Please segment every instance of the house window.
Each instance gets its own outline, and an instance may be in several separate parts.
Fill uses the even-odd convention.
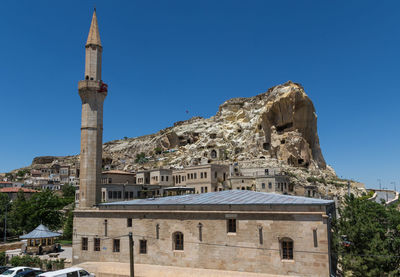
[[[139,243],[140,241],[140,246],[139,253],[142,254],[147,254],[147,240],[140,240]]]
[[[109,178],[108,181],[109,184],[113,183],[112,182],[112,178]]]
[[[227,232],[230,233],[236,233],[236,219],[228,219],[227,222]]]
[[[164,181],[164,176],[161,176],[161,181]]]
[[[94,238],[94,251],[100,251],[100,238]]]
[[[177,250],[184,250],[184,238],[183,233],[179,232],[175,232],[173,235],[174,248],[172,249]]]
[[[113,252],[120,252],[120,239],[114,239],[113,242]]]
[[[313,229],[313,237],[314,247],[318,247],[318,242],[317,233],[317,229]]]
[[[204,192],[207,193],[208,191],[208,187],[204,187]]]
[[[288,238],[284,238],[281,242],[282,254],[282,259],[289,260],[293,260],[293,240],[292,240]]]
[[[127,227],[132,227],[132,218],[127,218]]]
[[[201,188],[201,193],[205,192],[204,191],[204,188],[202,186]]]
[[[217,172],[214,173],[215,177],[216,179],[217,177]]]
[[[159,232],[160,228],[159,224],[156,224],[156,239],[159,239]]]
[[[88,238],[86,237],[82,237],[82,249],[83,251],[87,251],[88,249]]]
[[[202,180],[203,176],[203,172],[200,173],[200,177]]]
[[[197,179],[197,173],[194,173],[194,179]]]
[[[207,172],[204,172],[204,178],[207,178]]]
[[[165,176],[165,179],[168,183],[169,176]]]
[[[262,183],[262,189],[265,189],[266,186],[265,183]]]
[[[114,198],[112,196],[112,191],[108,191],[108,198],[110,199]]]
[[[260,226],[258,227],[259,233],[259,243],[262,244],[263,244],[263,230],[262,226]]]

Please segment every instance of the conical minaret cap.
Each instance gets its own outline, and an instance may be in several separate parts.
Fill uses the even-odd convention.
[[[87,41],[86,45],[95,45],[102,46],[101,43],[98,25],[96,13],[96,10],[94,10],[91,24]]]

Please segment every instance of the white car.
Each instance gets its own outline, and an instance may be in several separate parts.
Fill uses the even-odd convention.
[[[19,273],[29,270],[33,269],[38,270],[39,270],[39,268],[21,267],[15,267],[7,270],[0,275],[0,277],[13,277]]]
[[[55,271],[43,273],[38,276],[41,277],[94,277],[96,276],[92,273],[89,273],[83,269],[81,268],[76,267],[73,267],[65,269],[56,271]]]

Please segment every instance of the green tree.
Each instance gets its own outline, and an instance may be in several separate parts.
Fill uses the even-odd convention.
[[[4,235],[4,221],[6,214],[6,207],[8,212],[9,211],[11,207],[10,204],[10,200],[7,194],[3,193],[0,193],[0,233],[0,235],[1,239]],[[10,229],[8,227],[7,230],[9,234]],[[7,218],[9,218],[9,215],[7,211]]]
[[[62,193],[64,198],[75,198],[75,190],[76,190],[74,186],[70,184],[64,184],[62,187]]]
[[[9,228],[11,228],[13,235],[18,235],[24,232],[24,225],[28,222],[30,215],[30,210],[24,194],[21,190],[20,192],[18,192],[17,196],[12,203],[11,209],[9,213],[9,221],[10,223]]]
[[[139,154],[136,154],[136,157],[135,162],[138,163],[142,164],[147,162],[147,160],[145,156],[145,153],[143,152]]]
[[[345,198],[344,208],[339,211],[340,217],[332,223],[334,236],[332,249],[337,258],[345,276],[348,274],[352,276],[398,276],[400,273],[400,212],[393,206],[386,207],[373,201],[369,201],[364,198],[356,198],[352,195]]]
[[[31,198],[26,201],[26,205],[19,205],[16,212],[26,213],[26,222],[19,227],[25,232],[30,232],[40,224],[42,223],[52,230],[55,230],[62,227],[62,214],[60,211],[64,206],[64,201],[50,190],[46,190],[33,194]]]
[[[0,252],[0,266],[5,266],[7,263],[6,257],[6,253],[4,252]]]
[[[69,211],[68,211],[66,215],[66,219],[63,228],[63,239],[68,240],[72,240],[73,230],[73,211],[71,210]]]

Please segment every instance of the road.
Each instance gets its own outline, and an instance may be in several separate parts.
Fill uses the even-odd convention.
[[[375,191],[377,195],[376,199],[374,200],[378,203],[381,203],[383,198],[385,203],[386,202],[393,200],[395,197],[396,196],[394,191]]]

